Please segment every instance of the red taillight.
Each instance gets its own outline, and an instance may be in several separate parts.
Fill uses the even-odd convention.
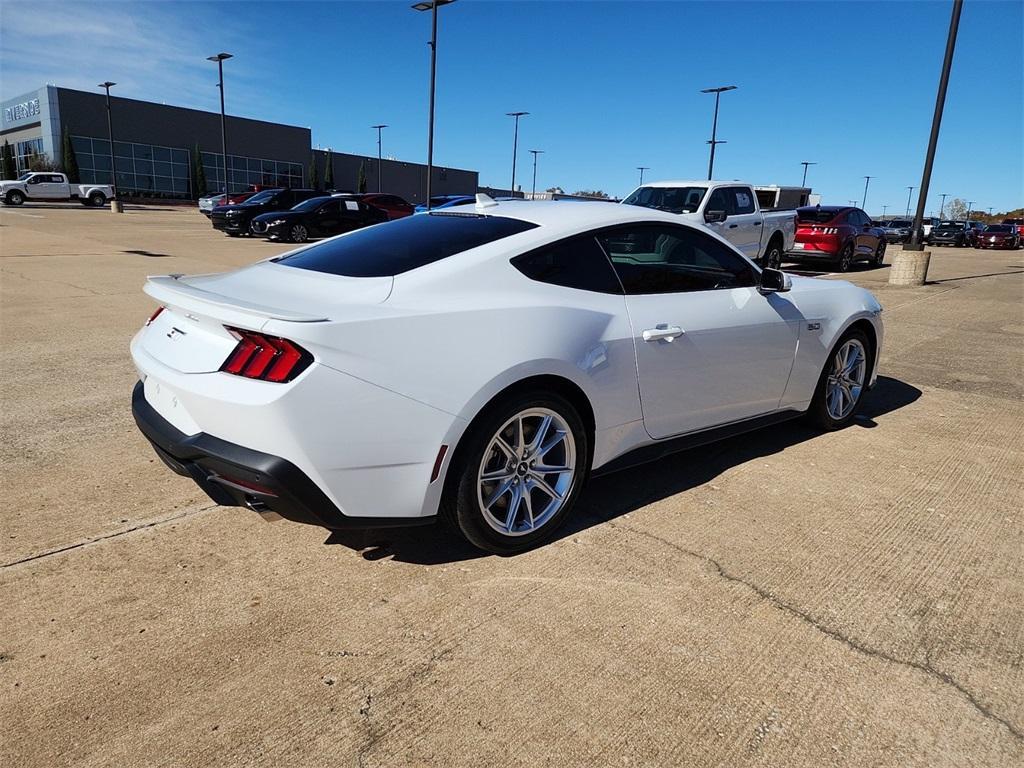
[[[228,328],[240,340],[220,370],[231,374],[278,383],[290,382],[312,363],[312,355],[294,343],[282,338],[269,336],[241,329]]]
[[[153,313],[146,322],[144,326],[148,326],[152,324],[160,314],[164,311],[165,307],[160,305]]]

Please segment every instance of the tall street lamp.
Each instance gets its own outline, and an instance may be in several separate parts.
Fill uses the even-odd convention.
[[[514,133],[513,156],[512,164],[511,187],[511,196],[515,196],[516,159],[517,155],[518,125],[520,117],[528,115],[530,113],[523,111],[505,113],[506,115],[514,118]]]
[[[875,177],[869,176],[864,176],[865,182],[864,192],[863,197],[861,208],[866,211],[866,198],[868,187],[870,180]]]
[[[378,193],[382,192],[382,129],[390,126],[383,124],[379,124],[370,127],[377,130],[378,134],[378,138],[377,142],[378,146]]]
[[[968,208],[967,217],[965,218],[969,219],[971,214],[973,210],[973,204],[977,201],[968,201]]]
[[[717,121],[719,108],[720,96],[722,92],[733,90],[738,87],[731,85],[715,88],[702,89],[701,93],[714,93],[716,97],[711,140],[708,142],[710,145],[710,152],[708,176],[708,180],[711,180],[713,176],[713,169],[716,145],[719,143],[727,143],[724,141],[717,141]]]
[[[989,207],[988,210],[988,214],[990,217],[992,216],[992,212],[994,207]]]
[[[429,212],[431,205],[431,186],[433,147],[436,66],[437,20],[437,8],[455,1],[453,0],[425,0],[414,4],[410,7],[417,11],[431,11],[432,21],[432,35],[430,43],[431,53],[429,99],[428,136],[428,150],[426,188],[426,207]]]
[[[222,144],[222,153],[224,188],[225,202],[226,204],[229,190],[226,145],[225,108],[224,82],[223,79],[223,61],[233,57],[232,54],[222,52],[213,56],[207,57],[207,60],[218,63],[219,82],[221,122]]]
[[[817,164],[817,162],[808,162],[804,161],[800,163],[803,167],[803,176],[802,180],[801,187],[806,187],[806,181],[808,166]]]
[[[944,202],[949,193],[941,193],[940,214],[939,219],[943,218],[944,212]]]
[[[930,180],[949,78],[962,7],[962,0],[953,0],[949,30],[934,112],[926,159],[910,243],[905,246],[905,250],[922,251],[924,246],[920,243],[920,234]]]
[[[644,171],[650,169],[650,167],[640,166],[636,169],[640,171],[639,178],[639,185],[642,186],[643,182]]]
[[[114,144],[113,140],[110,95],[109,91],[116,83],[110,81],[106,81],[96,86],[105,89],[105,95],[106,113],[108,125],[108,136],[110,153],[111,171],[111,179],[115,202],[117,199],[118,191],[116,183],[116,169],[114,157]],[[114,206],[114,210],[119,209],[120,204]]]
[[[532,149],[528,151],[533,154],[533,172],[532,189],[531,200],[535,199],[536,189],[536,185],[537,163],[538,155],[545,152],[542,150],[538,150]]]
[[[909,217],[910,213],[910,207],[911,203],[912,193],[915,187],[913,186],[908,186],[908,198],[906,212],[906,216]]]
[[[882,206],[882,217],[884,220],[888,206],[887,204],[886,204]]]

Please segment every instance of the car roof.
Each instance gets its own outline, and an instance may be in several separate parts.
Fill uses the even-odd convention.
[[[733,185],[750,186],[744,182],[736,180],[727,181],[719,180],[660,180],[662,181],[645,182],[641,187],[673,187],[696,186],[705,187],[721,185]]]
[[[645,207],[598,201],[578,201],[569,207],[560,201],[536,201],[518,200],[501,202],[497,201],[484,207],[478,206],[459,206],[457,210],[440,210],[431,215],[474,215],[499,216],[527,221],[543,227],[568,230],[575,230],[642,221],[655,221],[678,224],[685,223],[678,215]]]

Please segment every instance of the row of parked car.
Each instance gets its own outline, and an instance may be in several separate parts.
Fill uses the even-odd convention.
[[[925,220],[919,240],[927,245],[942,246],[987,248],[1015,248],[1020,246],[1024,232],[1024,219],[1007,219],[999,224],[989,224],[974,220],[943,220]],[[887,243],[905,243],[910,241],[914,222],[904,219],[895,219],[876,223],[884,230]]]
[[[300,243],[312,238],[333,236],[374,224],[401,218],[427,210],[426,205],[414,206],[399,196],[385,193],[357,193],[333,190],[326,192],[310,189],[272,188],[256,188],[246,192],[227,195],[217,194],[199,199],[199,210],[211,220],[213,228],[231,236],[253,235],[273,239]],[[473,201],[475,197],[466,195],[442,195],[431,198],[431,209],[444,208]]]

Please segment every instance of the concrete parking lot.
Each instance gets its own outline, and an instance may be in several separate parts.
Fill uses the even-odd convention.
[[[289,523],[269,525],[247,510],[214,507],[191,482],[168,472],[135,429],[128,404],[134,377],[127,342],[155,306],[140,290],[146,274],[218,271],[282,252],[287,246],[222,237],[193,209],[132,208],[120,216],[75,205],[0,209],[0,409],[2,413],[0,546],[0,763],[7,766],[440,765],[505,766],[1021,766],[1024,754],[1024,251],[936,250],[926,287],[890,288],[886,268],[858,268],[849,278],[874,290],[884,306],[887,335],[879,382],[855,427],[823,435],[795,422],[594,481],[578,515],[555,543],[514,558],[483,556],[439,529],[341,535]]]

